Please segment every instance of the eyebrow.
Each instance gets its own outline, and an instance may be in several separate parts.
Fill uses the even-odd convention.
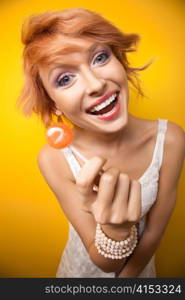
[[[57,52],[61,55],[63,55],[78,51],[82,51],[83,47],[81,47],[77,45],[71,45],[67,46],[63,48],[59,51]],[[97,47],[102,45],[102,43],[98,42],[95,43],[90,46],[90,47],[85,50],[85,52],[90,53],[94,51]],[[48,79],[50,79],[50,77],[53,71],[57,68],[68,65],[70,64],[58,64],[60,63],[56,64],[58,63],[54,64],[52,68],[50,70],[48,74]],[[55,59],[54,59],[53,62],[57,60]]]
[[[77,51],[82,51],[83,49],[83,47],[76,45],[70,45],[69,43],[69,45],[61,49],[60,52],[61,55],[66,54]],[[91,52],[98,46],[102,44],[99,42],[95,42],[97,43],[92,44],[90,47],[85,50],[85,52]]]

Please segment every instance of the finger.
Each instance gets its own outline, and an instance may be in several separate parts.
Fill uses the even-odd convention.
[[[131,183],[130,193],[129,197],[128,208],[128,220],[131,222],[136,222],[139,220],[141,213],[141,185],[139,181],[133,180]]]
[[[96,156],[85,162],[85,163],[81,169],[76,179],[76,183],[77,187],[82,194],[87,195],[90,193],[92,193],[92,189],[94,181],[96,177],[102,168],[106,161],[107,160],[101,157]]]
[[[130,183],[130,179],[128,175],[120,172],[116,188],[116,192],[114,198],[114,200],[112,208],[112,215],[111,219],[112,223],[118,224],[122,224],[127,218],[128,205],[129,191]]]
[[[92,210],[96,220],[101,223],[105,221],[105,219],[109,218],[110,213],[113,200],[115,192],[115,189],[119,175],[120,171],[119,170],[114,168],[110,168],[109,170],[105,171],[102,175],[100,179],[99,186],[99,190],[98,192],[96,201],[94,202],[92,206]],[[101,220],[102,222],[99,221]]]

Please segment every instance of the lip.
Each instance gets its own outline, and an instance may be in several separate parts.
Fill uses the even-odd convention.
[[[112,110],[102,115],[90,115],[94,118],[97,118],[103,121],[109,121],[114,119],[118,117],[117,116],[120,114],[121,108],[121,104],[120,99],[118,94],[118,100],[115,106],[114,106]]]
[[[86,111],[87,112],[95,106],[100,104],[105,101],[114,94],[119,92],[117,91],[112,91],[108,92],[102,97],[98,99],[87,108]]]

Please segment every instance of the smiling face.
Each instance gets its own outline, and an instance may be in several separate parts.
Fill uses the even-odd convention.
[[[58,112],[61,112],[76,125],[81,128],[92,131],[107,133],[116,132],[121,129],[127,124],[128,116],[128,84],[125,70],[120,62],[111,51],[110,47],[89,38],[72,38],[61,36],[61,42],[62,46],[61,53],[57,61],[48,67],[40,65],[39,70],[40,77],[47,92],[51,98],[55,103]]]

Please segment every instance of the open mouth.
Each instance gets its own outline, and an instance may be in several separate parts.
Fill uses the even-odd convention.
[[[118,99],[118,93],[116,93],[113,95],[108,99],[99,105],[96,106],[92,109],[85,111],[89,114],[96,115],[101,115],[105,114],[109,112],[114,108],[117,103]]]

